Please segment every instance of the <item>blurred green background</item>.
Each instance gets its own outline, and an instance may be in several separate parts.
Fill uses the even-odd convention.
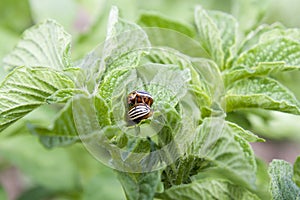
[[[300,1],[296,0],[188,0],[114,0],[108,1],[100,0],[0,0],[0,60],[14,47],[25,29],[47,18],[56,19],[73,36],[72,55],[74,60],[78,59],[104,40],[106,32],[106,26],[110,5],[117,5],[121,11],[121,16],[128,20],[135,21],[141,12],[150,10],[159,12],[168,17],[184,22],[192,22],[194,5],[200,4],[207,9],[221,10],[233,14],[240,23],[240,29],[244,32],[249,32],[260,23],[271,23],[279,21],[288,27],[295,27],[300,28]],[[60,199],[80,199],[93,200],[104,199],[108,200],[125,199],[122,189],[112,170],[103,165],[92,157],[80,143],[66,148],[46,149],[40,144],[37,138],[28,132],[26,125],[28,121],[44,125],[50,124],[56,112],[49,106],[44,106],[33,112],[0,134],[0,199],[21,200]],[[280,158],[294,163],[295,157],[300,154],[300,117],[282,113],[258,110],[253,112],[246,111],[229,114],[228,118],[251,130],[255,133],[267,139],[267,143],[253,144],[258,157],[262,158],[268,162],[274,158]],[[300,72],[283,73],[276,77],[296,94],[297,98],[300,99]],[[2,80],[6,73],[0,66],[0,79]]]

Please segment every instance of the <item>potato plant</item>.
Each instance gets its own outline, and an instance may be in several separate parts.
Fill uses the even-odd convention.
[[[121,18],[116,7],[112,7],[109,15],[106,39],[79,60],[72,60],[72,38],[57,21],[48,19],[26,30],[17,45],[3,60],[3,66],[9,73],[0,85],[0,131],[4,130],[29,113],[44,105],[53,105],[52,109],[59,110],[50,127],[28,122],[27,127],[46,148],[56,148],[82,143],[93,156],[116,172],[127,200],[148,199],[271,199],[300,199],[300,157],[296,160],[294,166],[284,160],[275,160],[266,168],[257,160],[250,144],[254,142],[264,142],[264,139],[245,129],[239,124],[227,119],[227,115],[243,110],[250,112],[257,109],[278,111],[296,115],[300,115],[300,103],[292,92],[277,80],[275,74],[298,70],[300,66],[300,29],[287,28],[278,23],[269,25],[263,24],[243,37],[237,20],[229,14],[218,11],[206,10],[197,5],[194,9],[194,17],[191,23],[182,23],[157,13],[143,12],[137,22],[128,21]],[[153,97],[152,116],[137,123],[128,123],[128,113],[127,95],[134,90],[146,91]]]

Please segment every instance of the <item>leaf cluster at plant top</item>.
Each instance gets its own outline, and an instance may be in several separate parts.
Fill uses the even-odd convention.
[[[270,165],[268,172],[257,162],[249,142],[260,142],[264,140],[234,123],[219,119],[227,113],[246,108],[260,108],[300,115],[300,104],[293,93],[272,77],[272,73],[299,70],[300,64],[300,29],[288,29],[279,24],[263,25],[250,33],[240,42],[238,38],[238,24],[235,18],[228,14],[216,11],[208,11],[197,5],[194,14],[194,24],[184,24],[157,14],[149,13],[142,14],[137,24],[119,18],[117,9],[113,7],[110,14],[106,40],[100,49],[96,49],[77,62],[71,62],[71,36],[65,32],[62,26],[52,20],[47,20],[27,30],[13,51],[4,58],[3,65],[10,72],[0,86],[0,127],[1,131],[40,106],[48,104],[59,104],[63,106],[50,127],[28,124],[30,131],[35,134],[47,148],[72,144],[79,140],[78,133],[80,129],[88,129],[93,125],[84,114],[80,123],[86,123],[85,127],[77,127],[74,118],[74,112],[88,111],[86,104],[76,102],[76,110],[73,105],[75,96],[87,98],[96,109],[97,126],[101,127],[112,144],[122,149],[130,148],[134,152],[148,152],[152,149],[144,138],[137,141],[118,130],[115,109],[125,112],[124,102],[120,101],[130,88],[144,89],[150,92],[156,98],[155,103],[159,105],[165,116],[164,124],[155,140],[158,149],[167,144],[184,130],[184,136],[193,140],[183,140],[181,146],[174,150],[185,152],[173,163],[160,170],[147,173],[136,173],[116,172],[124,189],[127,199],[153,199],[154,197],[164,199],[264,199],[272,197],[274,199],[300,199],[299,157],[293,167],[284,161],[275,160]],[[188,106],[181,102],[179,96],[152,83],[158,83],[175,91],[180,88],[175,84],[184,85],[189,94]],[[119,162],[118,155],[113,154],[114,161]],[[161,113],[155,112],[154,117],[159,117]],[[216,123],[222,129],[215,129]],[[270,180],[264,178],[269,173]],[[136,74],[142,74],[143,80]]]

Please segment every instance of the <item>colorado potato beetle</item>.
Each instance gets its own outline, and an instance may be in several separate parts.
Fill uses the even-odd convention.
[[[143,91],[134,91],[130,93],[127,98],[127,101],[130,108],[135,107],[133,106],[140,103],[144,103],[147,104],[150,108],[153,103],[153,99],[151,95],[147,92]]]
[[[137,103],[139,104],[135,104],[128,112],[128,116],[130,120],[136,123],[139,123],[142,119],[146,119],[153,115],[151,114],[153,113],[150,107],[145,103]]]

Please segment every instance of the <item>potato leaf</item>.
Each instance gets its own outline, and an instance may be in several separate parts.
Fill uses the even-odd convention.
[[[160,14],[152,13],[148,13],[150,12],[146,13],[143,13],[140,17],[138,21],[139,24],[146,27],[157,27],[161,28],[174,30],[184,34],[188,36],[193,38],[195,35],[195,33],[193,29],[190,25],[182,23],[182,22],[175,21],[164,16]]]
[[[300,43],[295,41],[288,38],[279,37],[271,40],[268,40],[262,43],[257,44],[247,51],[242,53],[234,64],[237,67],[241,66],[246,68],[250,68],[256,66],[260,63],[265,62],[277,62],[281,61],[285,63],[285,65],[290,66],[300,66],[300,53],[299,55],[300,47]]]
[[[19,66],[34,67],[44,67],[56,69],[61,70],[65,69],[70,66],[70,53],[71,37],[68,33],[64,31],[63,27],[54,21],[52,20],[47,20],[25,31],[22,38],[17,45],[14,50],[3,59],[4,65],[8,70],[12,70],[14,68]]]
[[[299,200],[300,198],[300,188],[292,181],[293,171],[292,167],[288,162],[281,160],[273,160],[270,165],[268,171],[271,178],[271,182],[270,189],[274,200],[290,199]]]
[[[120,172],[117,172],[118,176],[118,178],[120,181],[125,192],[125,194],[127,198],[127,200],[152,200],[156,191],[157,188],[160,181],[160,175],[159,171],[153,171],[155,172],[136,174]]]
[[[41,105],[46,104],[46,99],[54,93],[62,89],[70,88],[74,88],[74,84],[67,76],[60,72],[45,68],[41,67],[36,68],[18,67],[10,73],[0,85],[0,130],[2,130],[34,109]]]
[[[198,6],[197,6],[195,10],[195,17],[194,15],[197,31],[197,35],[198,33],[200,43],[210,56],[218,65],[221,69],[223,67],[224,57],[224,52],[222,48],[222,39],[220,34],[221,34],[216,23],[214,21],[209,15],[202,7]]]
[[[226,94],[226,106],[227,112],[244,108],[259,108],[280,111],[295,114],[300,114],[300,103],[290,91],[278,82],[272,79],[268,78],[250,78],[248,79],[243,79],[232,84],[229,87]]]
[[[198,128],[194,137],[187,147],[187,151],[189,155],[192,155],[197,158],[201,158],[211,162],[213,167],[219,167],[223,172],[222,174],[228,178],[238,182],[242,185],[249,187],[253,187],[255,182],[256,164],[254,154],[252,149],[248,142],[244,139],[246,135],[243,130],[238,128],[230,123],[227,123],[220,118],[206,118],[203,122],[201,126]],[[201,174],[201,169],[198,173]]]
[[[168,200],[175,200],[179,199],[183,200],[200,199],[211,199],[234,200],[260,200],[257,196],[241,186],[235,185],[225,180],[219,179],[206,179],[202,180],[198,180],[193,182],[192,183],[173,187],[167,190],[163,193],[158,195],[162,198]]]

